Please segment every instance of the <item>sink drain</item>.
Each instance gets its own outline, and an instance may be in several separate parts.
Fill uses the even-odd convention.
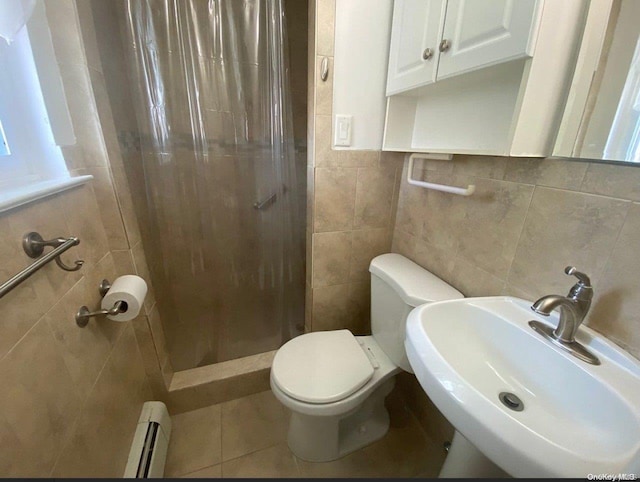
[[[514,394],[509,392],[500,392],[499,397],[500,401],[508,408],[515,411],[524,411],[524,404],[520,398]]]

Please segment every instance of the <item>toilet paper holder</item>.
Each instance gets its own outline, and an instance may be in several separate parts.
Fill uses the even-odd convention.
[[[91,317],[112,315],[116,315],[127,311],[128,307],[126,301],[117,301],[111,309],[103,309],[93,312],[90,311],[86,305],[80,307],[75,317],[76,324],[80,327],[86,327]],[[111,283],[107,279],[103,279],[99,286],[99,293],[103,299],[111,287]]]

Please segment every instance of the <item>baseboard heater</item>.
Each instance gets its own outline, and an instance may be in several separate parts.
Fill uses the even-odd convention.
[[[171,420],[167,409],[164,403],[156,401],[150,401],[143,404],[142,411],[137,426],[125,471],[124,478],[162,478],[164,474],[164,468],[171,429]]]

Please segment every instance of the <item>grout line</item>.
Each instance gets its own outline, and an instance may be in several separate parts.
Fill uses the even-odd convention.
[[[526,211],[524,218],[516,244],[516,248],[508,269],[504,280],[505,284],[504,290],[508,286],[513,267],[514,262],[516,258],[521,241],[524,234],[526,224],[529,217],[532,203],[537,191],[538,187],[539,186],[535,185],[528,203]]]
[[[617,250],[619,241],[621,237],[623,231],[629,217],[630,212],[633,204],[629,201],[623,221],[611,249],[608,254],[602,268],[601,272],[592,277],[594,281],[598,282],[600,277],[604,277],[610,262],[613,255]]]

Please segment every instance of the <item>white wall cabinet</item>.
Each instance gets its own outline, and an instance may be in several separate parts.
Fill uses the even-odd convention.
[[[437,66],[440,53],[438,49],[446,6],[446,0],[396,0],[394,4],[391,43],[389,55],[389,65],[387,81],[387,96],[431,83],[436,81]]]
[[[537,23],[539,16],[538,7],[542,5],[535,0],[448,0],[441,44],[446,49],[440,57],[437,76],[438,80],[503,62],[525,57],[532,57]]]
[[[439,80],[499,63],[532,56],[537,23],[542,2],[531,0],[395,0],[394,5],[387,85],[387,95],[391,95],[433,83]]]
[[[588,0],[453,0],[429,1],[395,0],[393,16],[387,82],[387,107],[382,150],[390,151],[523,156],[550,156],[562,113],[583,29]],[[436,51],[431,59],[424,60],[418,55],[431,45]],[[435,18],[439,6],[440,14],[438,28]]]

